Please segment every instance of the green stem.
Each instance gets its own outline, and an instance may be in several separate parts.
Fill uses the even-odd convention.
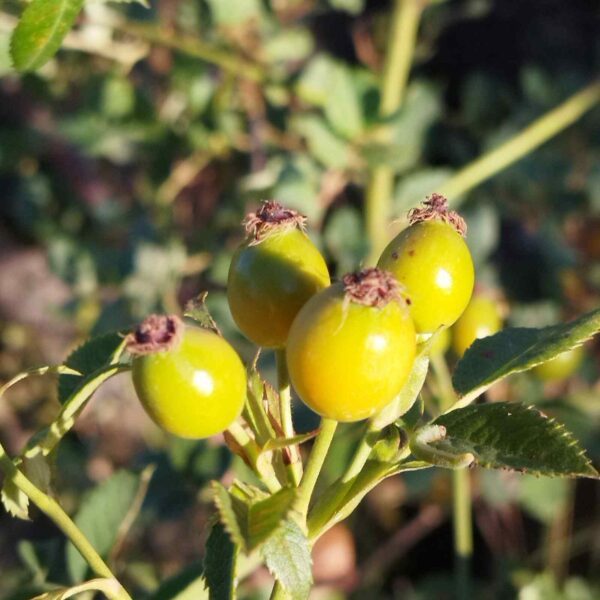
[[[48,428],[44,430],[44,434],[39,440],[34,436],[24,452],[25,457],[31,458],[40,453],[45,456],[49,454],[71,428],[93,394],[104,381],[117,374],[131,370],[131,366],[126,364],[110,364],[104,366],[89,377],[89,379],[66,400],[56,418]]]
[[[376,431],[371,421],[369,421],[364,434],[361,439],[348,468],[341,479],[342,483],[348,482],[360,473],[372,451],[371,437]]]
[[[471,492],[469,472],[466,468],[452,471],[453,483],[453,524],[455,555],[456,600],[468,600],[472,598],[471,589],[471,562],[473,550],[473,544]]]
[[[276,353],[277,380],[278,386],[280,416],[284,437],[289,438],[293,437],[295,434],[292,417],[291,404],[291,391],[286,359],[285,349],[278,349]],[[290,446],[289,450],[291,454],[291,463],[286,465],[288,473],[292,481],[294,486],[298,486],[302,477],[302,465],[299,450],[297,446]]]
[[[571,556],[571,548],[574,502],[574,481],[568,480],[564,482],[567,490],[564,504],[557,510],[550,524],[548,525],[546,533],[546,560],[547,570],[552,573],[557,584],[561,587],[568,575],[569,565],[569,560]]]
[[[262,68],[256,64],[245,60],[229,50],[217,48],[193,36],[179,32],[162,28],[154,24],[123,20],[118,23],[109,24],[114,30],[121,31],[126,34],[137,36],[150,43],[161,45],[180,52],[187,55],[215,65],[226,71],[242,78],[258,82],[262,82],[266,79],[266,75]]]
[[[277,478],[272,464],[266,461],[260,461],[261,449],[253,438],[250,437],[244,428],[238,421],[235,421],[228,427],[227,431],[239,446],[245,457],[250,463],[255,472],[267,487],[270,492],[274,493],[281,489],[282,486]]]
[[[337,491],[328,500],[327,504],[320,513],[321,516],[316,516],[311,513],[310,517],[312,522],[309,532],[311,539],[315,539],[323,533],[322,528],[331,515],[340,506],[348,492],[348,486],[342,485],[348,483],[360,473],[372,451],[372,446],[370,442],[370,435],[375,431],[370,420],[369,423],[356,449],[350,464],[340,480]]]
[[[14,464],[0,444],[0,467],[4,472],[7,481],[11,481],[20,490],[44,513],[49,517],[74,545],[89,565],[96,575],[105,578],[116,579],[108,566],[99,555],[84,535],[56,501],[47,495],[30,481]],[[129,594],[122,588],[112,596],[117,600],[131,600]]]
[[[399,109],[403,100],[414,53],[420,16],[424,5],[423,0],[395,0],[389,34],[387,50],[381,87],[381,100],[379,112],[381,117],[387,117]],[[378,166],[372,171],[366,192],[365,214],[367,234],[371,248],[369,264],[375,263],[386,242],[388,222],[391,214],[391,201],[394,176],[394,170],[387,166]]]
[[[436,191],[448,197],[454,206],[458,205],[458,196],[462,195],[484,181],[520,159],[561,131],[576,121],[600,101],[600,82],[594,82],[572,96],[557,107],[548,112],[505,143],[466,166],[447,181]]]
[[[305,520],[313,491],[337,427],[337,421],[331,419],[323,418],[321,421],[321,430],[315,441],[308,460],[305,471],[298,489],[298,498],[296,504],[296,508]]]
[[[465,467],[452,471],[453,493],[453,524],[455,563],[456,593],[457,600],[467,600],[471,598],[471,561],[473,546],[472,513],[471,490],[469,472]],[[456,399],[452,384],[451,378],[446,361],[442,355],[431,356],[431,364],[441,397],[440,402],[443,411],[453,405]]]

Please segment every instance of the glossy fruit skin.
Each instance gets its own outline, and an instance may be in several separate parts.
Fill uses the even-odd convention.
[[[576,372],[581,364],[584,356],[584,350],[581,346],[565,352],[548,361],[537,366],[531,371],[542,381],[547,382],[564,380],[568,378]]]
[[[391,272],[404,287],[411,301],[410,311],[417,333],[432,333],[442,326],[449,327],[458,319],[466,307],[472,294],[474,283],[474,268],[471,254],[463,237],[449,224],[442,221],[424,221],[409,226],[391,241],[383,252],[377,266]]]
[[[491,298],[484,296],[474,296],[462,315],[452,328],[452,347],[455,353],[458,357],[462,357],[464,353],[476,339],[483,338],[498,332],[502,327],[502,317],[497,303]]]
[[[135,389],[140,400],[147,413],[157,425],[166,431],[184,438],[204,438],[222,432],[241,414],[246,394],[246,374],[243,364],[234,349],[221,337],[210,330],[189,327],[184,330],[180,344],[175,348],[135,357],[132,366],[132,376]]]
[[[324,417],[344,422],[358,421],[374,415],[392,400],[399,393],[409,374],[414,360],[416,344],[414,327],[407,310],[401,303],[393,300],[381,309],[344,301],[344,289],[340,282],[317,294],[301,309],[291,328],[286,351],[288,368],[291,382],[302,401],[314,411]]]
[[[286,343],[290,327],[297,313],[307,300],[330,283],[327,266],[321,254],[305,233],[296,228],[274,232],[255,245],[245,243],[234,253],[229,270],[227,295],[233,318],[244,335],[257,345],[268,348],[282,348]]]

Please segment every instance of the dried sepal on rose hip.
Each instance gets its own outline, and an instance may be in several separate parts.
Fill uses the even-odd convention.
[[[134,387],[143,407],[154,422],[165,431],[184,438],[204,438],[221,432],[228,428],[241,413],[244,404],[246,391],[246,374],[243,364],[235,351],[226,340],[213,331],[187,325],[176,315],[150,315],[127,337],[126,346],[132,357],[132,376]]]
[[[258,346],[269,348],[280,348],[285,345],[291,324],[298,311],[310,297],[330,283],[327,266],[322,256],[305,232],[306,218],[295,211],[284,207],[276,201],[265,201],[255,213],[250,213],[244,221],[247,237],[234,254],[229,270],[227,296],[233,318],[244,335]]]
[[[439,194],[434,194],[420,207],[409,212],[409,226],[394,238],[383,252],[378,262],[379,267],[390,271],[405,288],[412,301],[410,311],[418,333],[432,333],[440,327],[449,327],[460,317],[470,300],[474,284],[474,268],[472,258],[464,237],[466,233],[466,223],[456,212],[449,210],[447,200]]]
[[[342,282],[336,283],[312,297],[299,312],[290,330],[287,348],[287,362],[291,382],[302,401],[321,416],[340,421],[356,421],[368,418],[377,413],[397,396],[407,379],[415,359],[416,335],[400,285],[391,274],[379,269],[371,268],[344,277]]]

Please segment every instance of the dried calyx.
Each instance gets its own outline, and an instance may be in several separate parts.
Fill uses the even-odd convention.
[[[174,315],[151,315],[140,323],[136,329],[127,336],[126,341],[126,347],[128,352],[133,355],[145,355],[157,352],[175,349],[179,344],[183,335],[184,324],[178,316]]]
[[[408,214],[408,220],[411,225],[425,221],[436,220],[440,220],[453,226],[460,235],[466,236],[467,226],[465,220],[456,212],[449,209],[447,199],[442,195],[434,193],[424,201],[423,206],[411,209]]]
[[[382,308],[392,301],[397,301],[403,303],[410,304],[410,301],[403,292],[403,288],[391,273],[377,268],[367,268],[355,273],[351,273],[344,276],[343,279],[346,301],[365,305],[371,307]]]
[[[306,217],[294,210],[283,207],[279,202],[268,200],[262,203],[259,209],[255,212],[249,213],[243,222],[244,226],[252,244],[257,244],[270,234],[276,231],[280,232],[285,230],[297,228],[303,230],[305,229]]]

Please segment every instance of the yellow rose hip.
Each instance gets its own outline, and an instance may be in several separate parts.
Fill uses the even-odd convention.
[[[129,337],[127,347],[133,356],[132,367],[133,383],[140,402],[152,420],[165,431],[184,438],[204,438],[221,432],[228,428],[242,412],[246,393],[246,376],[244,366],[234,349],[221,336],[210,330],[186,326],[177,316],[151,315]]]
[[[358,421],[372,416],[393,400],[402,388],[411,370],[415,355],[416,337],[414,327],[396,281],[390,274],[377,269],[367,269],[357,274],[347,275],[342,282],[335,284],[311,298],[299,312],[291,327],[287,348],[287,361],[291,382],[302,401],[321,416],[340,421]]]
[[[258,211],[249,215],[245,222],[248,237],[234,254],[229,270],[227,296],[233,318],[244,335],[257,345],[269,348],[280,348],[285,345],[292,322],[300,309],[310,297],[330,283],[327,266],[322,256],[304,231],[305,218],[295,211],[286,209],[276,202],[269,201],[264,203]]]
[[[470,300],[474,284],[474,268],[472,258],[463,236],[466,229],[464,221],[457,213],[448,210],[446,199],[435,193],[424,203],[424,207],[412,210],[409,216],[410,225],[388,244],[378,262],[378,267],[390,271],[405,288],[410,301],[410,312],[418,333],[432,333],[440,327],[449,327],[459,318]]]

